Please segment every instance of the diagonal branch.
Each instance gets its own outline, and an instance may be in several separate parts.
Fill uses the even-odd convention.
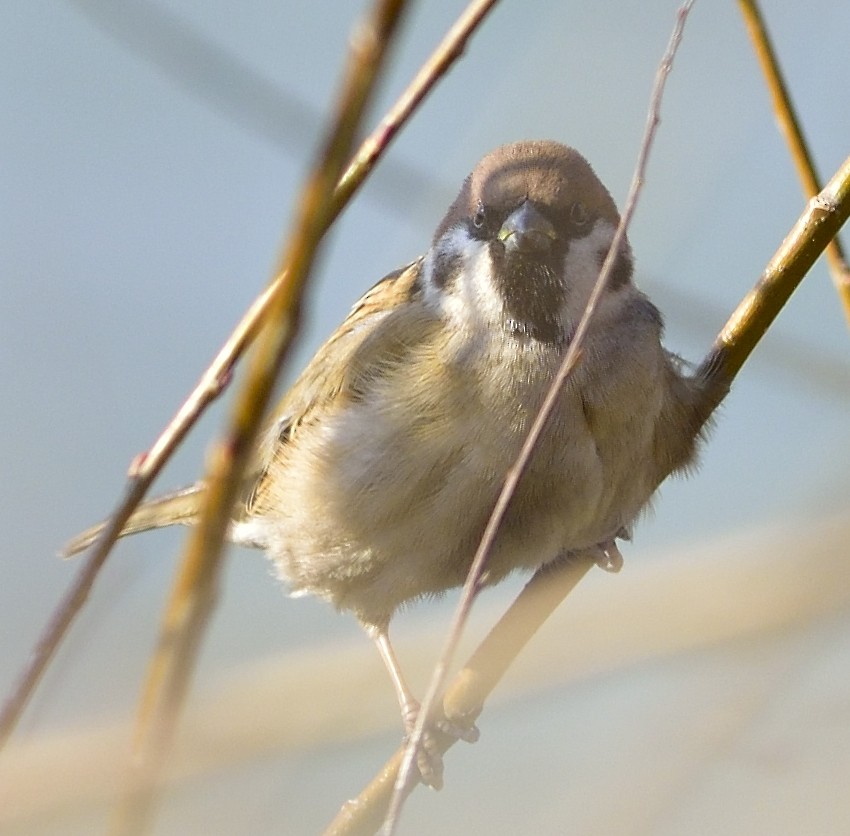
[[[850,157],[848,157],[821,191],[808,202],[806,208],[766,267],[755,286],[742,301],[716,339],[709,354],[701,364],[698,374],[705,380],[733,381],[759,341],[812,266],[837,234],[850,215]],[[715,409],[718,403],[708,403],[707,407]]]
[[[722,399],[717,393],[726,391],[767,328],[809,269],[850,216],[850,162],[848,158],[818,197],[811,201],[751,291],[732,315],[699,368],[698,374],[706,380],[708,395],[704,407],[706,417],[718,406]],[[582,555],[538,571],[446,689],[443,706],[446,716],[474,721],[480,714],[491,692],[530,639],[594,564],[590,556]],[[373,833],[384,819],[405,751],[402,745],[357,798],[344,805],[326,831],[324,836],[362,836]],[[444,754],[456,740],[439,738],[440,749]]]
[[[141,454],[131,466],[123,496],[85,561],[71,587],[61,600],[34,648],[27,664],[0,712],[0,749],[5,744],[74,618],[84,605],[102,566],[128,520],[176,449],[206,409],[221,393],[229,382],[235,364],[255,338],[266,316],[272,295],[283,277],[277,277],[250,307],[183,404],[147,453]],[[331,222],[339,215],[385,153],[390,142],[462,52],[468,40],[499,0],[473,0],[462,14],[376,129],[363,143],[337,185],[329,212]]]
[[[445,715],[473,723],[483,709],[486,699],[527,643],[563,600],[594,565],[593,557],[581,555],[541,568],[529,581],[510,607],[482,642],[448,687],[443,702]],[[389,808],[406,749],[401,746],[356,798],[346,803],[325,831],[323,836],[370,836],[380,828]],[[457,739],[434,731],[438,754],[443,755],[456,743]]]
[[[223,552],[223,543],[242,479],[273,392],[275,381],[298,331],[302,296],[314,258],[330,221],[334,187],[340,177],[367,104],[373,92],[405,5],[404,0],[377,0],[369,16],[353,33],[342,89],[321,151],[301,195],[294,226],[281,262],[280,273],[286,273],[271,294],[267,318],[243,386],[237,398],[229,431],[211,453],[204,502],[198,524],[190,537],[163,619],[159,646],[149,669],[139,713],[135,755],[128,793],[117,814],[116,833],[144,833],[152,815],[157,787],[194,669],[205,628],[214,607]]]
[[[495,540],[513,494],[541,438],[549,418],[556,405],[565,382],[580,360],[584,342],[593,316],[606,288],[634,213],[644,181],[649,154],[660,119],[660,108],[664,90],[693,0],[687,0],[678,12],[675,26],[654,80],[646,124],[631,185],[622,216],[592,292],[560,367],[529,430],[518,457],[506,475],[504,483],[472,561],[442,653],[436,663],[413,730],[409,737],[406,752],[397,776],[396,785],[382,831],[387,836],[394,831],[404,800],[415,784],[412,778],[413,766],[426,729],[431,725],[438,698],[444,687],[448,673],[483,577]]]
[[[821,252],[834,238],[850,211],[849,189],[850,165],[849,159],[838,171],[827,186],[810,204],[766,269],[753,291],[746,297],[719,336],[697,373],[704,383],[704,401],[701,412],[706,419],[719,404],[742,366],[768,327]],[[474,720],[482,709],[485,699],[512,660],[560,601],[575,585],[593,563],[589,556],[582,556],[557,571],[561,577],[570,579],[541,606],[528,605],[530,589],[545,578],[546,585],[558,583],[549,572],[539,572],[448,690],[443,702],[444,711],[450,717]],[[413,740],[392,758],[357,799],[345,805],[328,830],[329,834],[371,833],[379,821],[384,820],[384,832],[391,832],[397,821],[400,802],[412,787],[405,773],[412,763]],[[512,626],[514,611],[530,613],[530,619],[517,617],[521,631]],[[444,656],[432,683],[444,675],[448,662]],[[428,719],[427,696],[419,719],[423,728]],[[445,752],[454,742],[447,739],[440,743]],[[429,698],[440,691],[429,687]],[[468,580],[473,598],[476,585]]]
[[[816,171],[814,162],[797,116],[774,49],[765,25],[757,0],[739,0],[739,6],[772,99],[774,111],[779,126],[784,136],[799,176],[805,195],[811,198],[818,194],[821,181]],[[849,325],[850,321],[850,267],[837,236],[828,245],[825,252],[826,258]]]

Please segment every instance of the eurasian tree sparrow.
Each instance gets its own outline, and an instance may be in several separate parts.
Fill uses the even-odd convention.
[[[579,152],[552,141],[528,141],[502,146],[480,160],[438,226],[427,254],[382,280],[364,295],[285,395],[264,435],[228,536],[233,543],[265,549],[294,595],[317,595],[354,614],[375,640],[394,683],[408,730],[418,709],[394,657],[386,630],[397,607],[413,599],[438,594],[462,584],[498,493],[567,348],[613,238],[619,215],[611,196]],[[517,569],[532,570],[567,553],[592,550],[602,562],[619,558],[614,539],[625,535],[665,476],[691,463],[705,416],[700,406],[700,385],[661,344],[662,320],[657,308],[632,283],[632,255],[626,242],[592,322],[581,361],[566,384],[543,437],[513,497],[487,566],[485,582],[493,585]],[[200,483],[140,506],[123,534],[196,521],[205,487]],[[68,555],[85,548],[100,531],[98,526],[68,544]]]

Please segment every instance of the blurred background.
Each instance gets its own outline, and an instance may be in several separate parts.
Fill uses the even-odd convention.
[[[63,541],[113,508],[131,458],[151,444],[271,272],[362,2],[32,0],[0,7],[0,368],[6,393],[1,402],[0,695],[5,697],[79,564],[55,558]],[[695,475],[663,485],[653,513],[637,529],[620,576],[592,572],[530,646],[480,719],[481,742],[449,752],[443,793],[417,792],[404,812],[401,833],[850,833],[850,566],[848,560],[850,336],[824,263],[819,262],[748,363],[721,412]],[[678,3],[503,1],[334,229],[319,263],[290,380],[367,286],[423,252],[462,179],[485,152],[508,140],[551,137],[578,147],[622,205],[628,188],[654,76]],[[393,752],[401,737],[394,698],[377,656],[354,622],[316,601],[287,599],[261,555],[232,550],[153,833],[159,834],[317,833]],[[697,362],[805,206],[735,3],[701,3],[692,14],[669,84],[645,193],[631,234],[640,283],[666,315],[668,347]],[[0,761],[0,830],[11,835],[103,833],[126,760],[138,695],[184,535],[179,529],[126,540],[113,555]],[[771,0],[763,9],[821,174],[828,178],[850,151],[850,4],[823,0],[802,6]],[[461,0],[415,3],[368,125],[393,101],[463,7]],[[455,595],[414,606],[394,623],[400,653],[420,693],[456,600]],[[205,450],[226,417],[226,399],[207,415],[158,482],[159,490],[190,483],[202,470]],[[522,586],[521,577],[483,595],[467,638],[471,648]]]

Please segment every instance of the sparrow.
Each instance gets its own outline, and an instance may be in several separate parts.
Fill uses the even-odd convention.
[[[419,709],[397,662],[387,631],[392,617],[403,604],[462,585],[499,491],[571,341],[618,225],[616,203],[579,152],[554,141],[522,141],[496,148],[477,164],[437,227],[426,255],[390,274],[368,291],[318,352],[281,401],[260,442],[228,535],[231,542],[265,550],[293,595],[314,595],[354,614],[376,644],[396,690],[408,733]],[[700,381],[661,343],[663,324],[659,311],[634,284],[632,250],[625,240],[585,340],[581,361],[566,382],[544,434],[512,498],[486,568],[484,585],[580,552],[591,553],[605,568],[618,569],[621,559],[615,541],[626,537],[663,478],[693,462],[705,422]],[[200,482],[140,506],[122,534],[197,521],[206,486]],[[66,555],[85,549],[101,530],[98,525],[68,543]],[[426,782],[439,785],[439,766],[419,763]],[[475,728],[455,732],[474,739]]]

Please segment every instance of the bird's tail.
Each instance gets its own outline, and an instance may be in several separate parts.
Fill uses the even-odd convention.
[[[140,505],[132,515],[121,532],[121,537],[157,528],[180,524],[190,525],[196,522],[205,490],[204,483],[198,483],[156,498]],[[66,544],[61,552],[61,557],[70,557],[87,548],[91,545],[106,525],[105,521],[88,529],[75,537]]]

